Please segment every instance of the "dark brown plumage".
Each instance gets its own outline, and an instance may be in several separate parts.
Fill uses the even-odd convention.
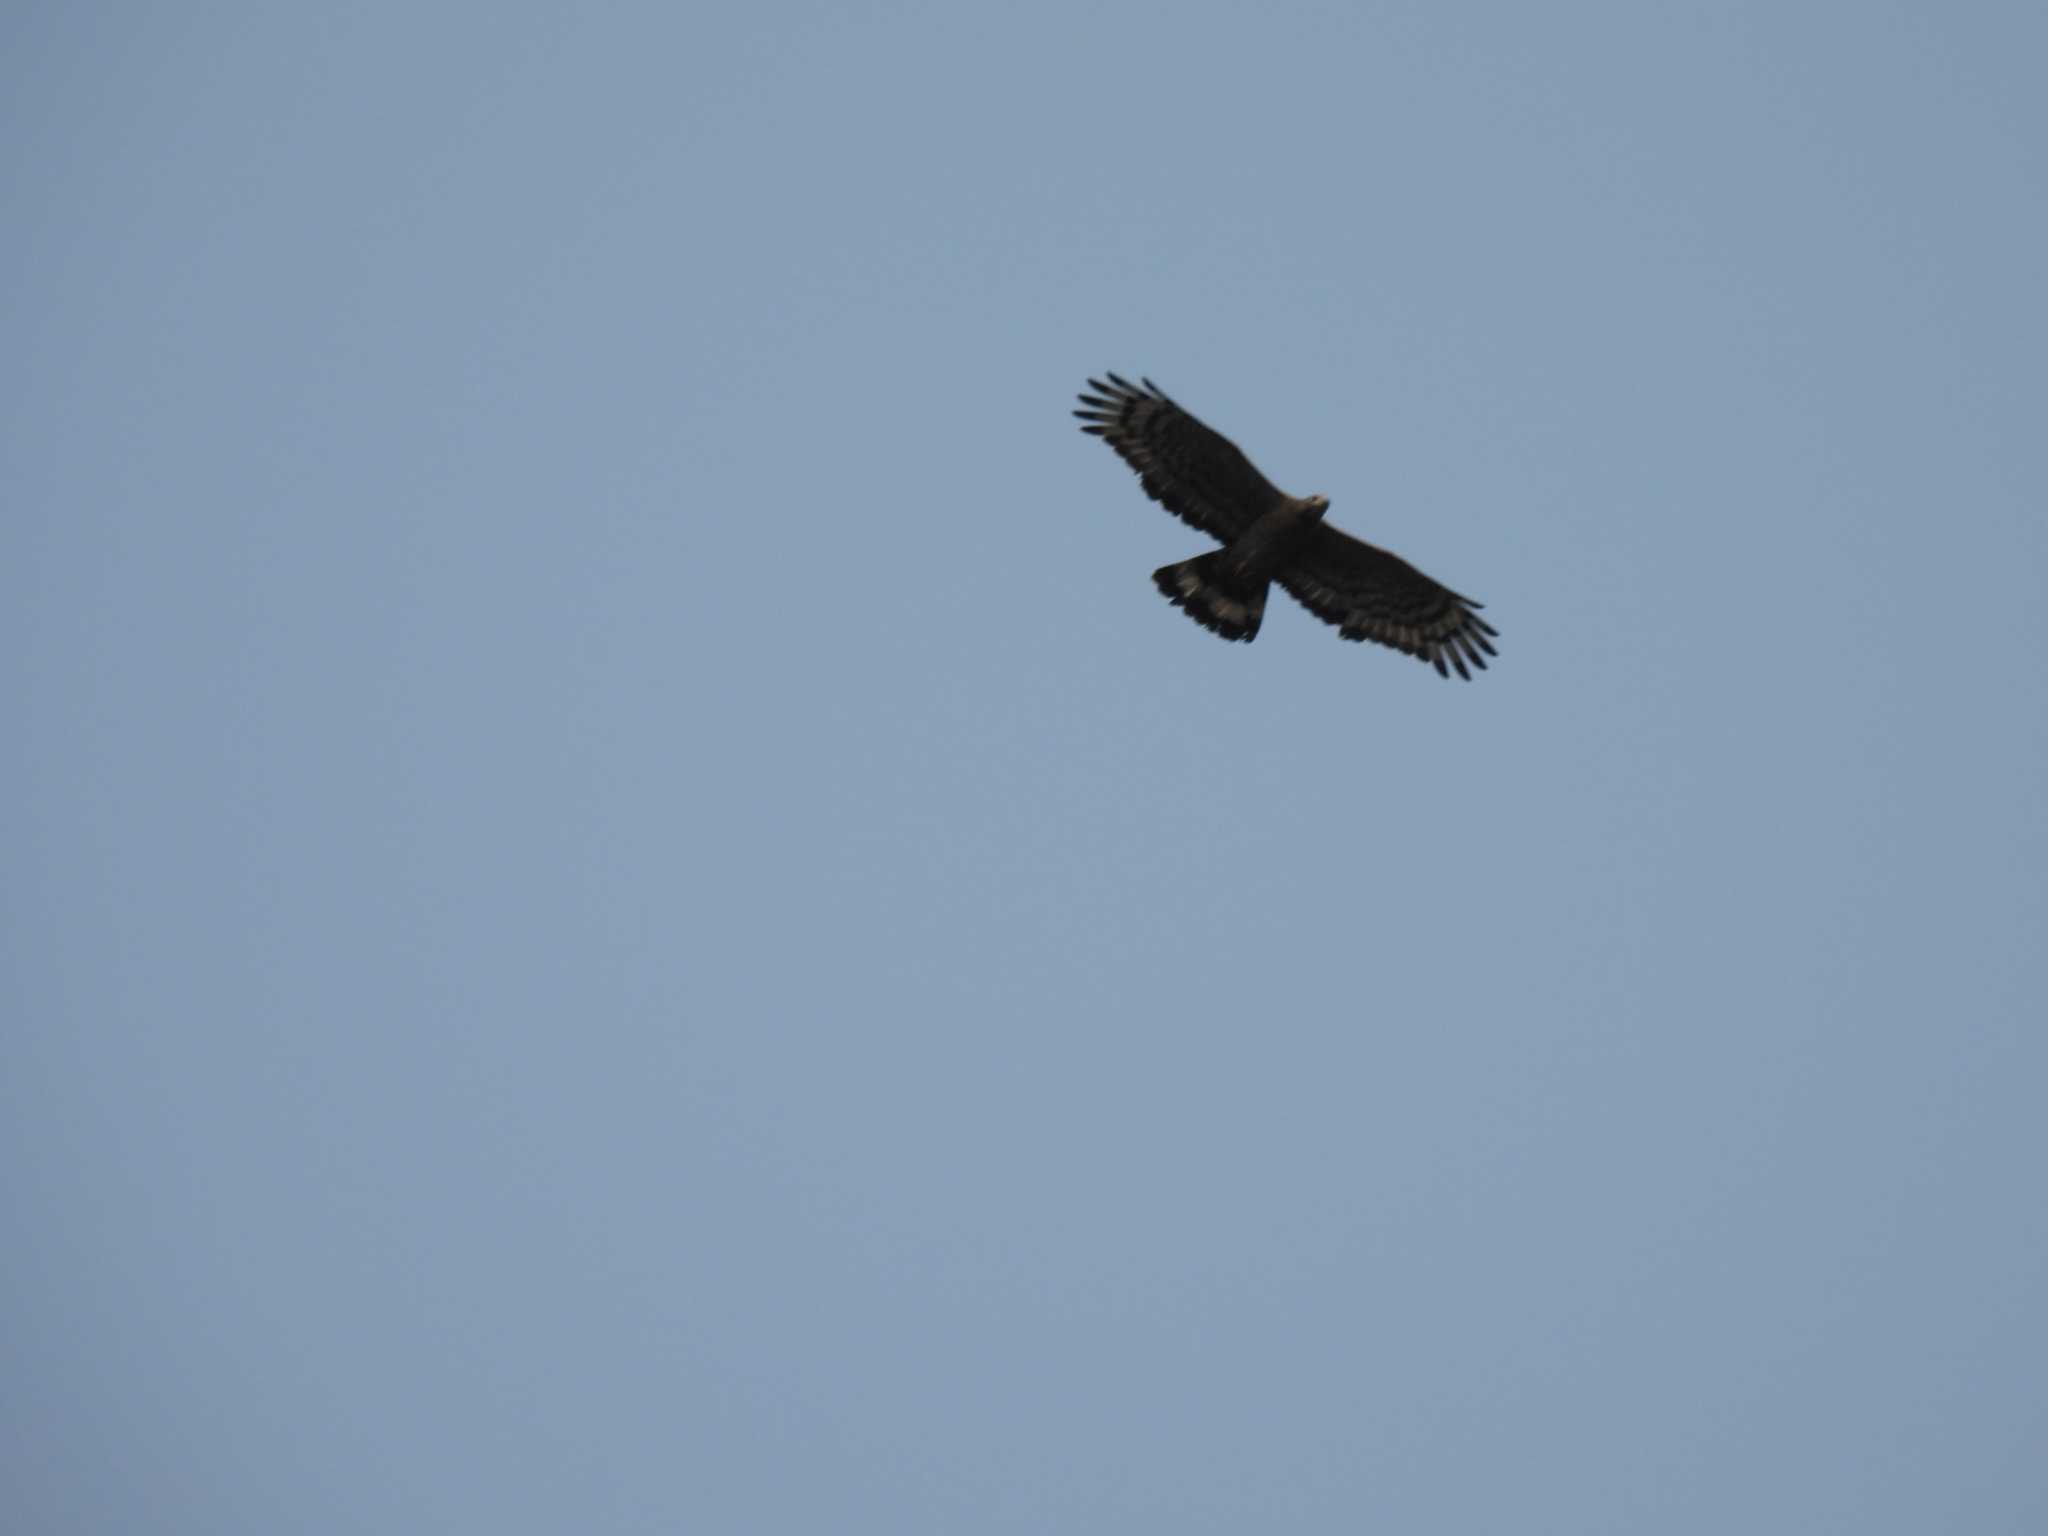
[[[1080,396],[1083,431],[1099,436],[1137,473],[1146,492],[1167,509],[1224,544],[1222,549],[1159,569],[1153,577],[1161,592],[1195,620],[1227,639],[1250,641],[1258,634],[1270,583],[1276,580],[1314,615],[1337,627],[1343,639],[1377,642],[1469,679],[1473,668],[1485,669],[1497,631],[1475,613],[1482,605],[1448,589],[1389,552],[1356,539],[1322,520],[1329,504],[1325,496],[1291,497],[1270,483],[1235,445],[1184,410],[1147,379],[1137,386],[1111,373]]]

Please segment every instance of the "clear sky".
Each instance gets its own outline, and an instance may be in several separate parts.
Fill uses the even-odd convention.
[[[2044,12],[2029,4],[1047,4],[20,7],[0,26],[0,680],[6,711],[0,1092],[0,1513],[15,1532],[1098,1532],[2035,1533],[2048,1528],[2048,802],[2047,125]],[[1487,603],[1502,659],[1470,685],[1335,634],[1278,598],[1255,645],[1224,645],[1162,602],[1148,572],[1206,548],[1067,415],[1088,373],[1149,374],[1333,518]]]

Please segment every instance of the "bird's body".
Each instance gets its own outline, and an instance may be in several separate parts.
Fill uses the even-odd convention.
[[[1471,667],[1484,668],[1497,632],[1475,613],[1481,605],[1444,587],[1389,552],[1358,540],[1325,522],[1327,497],[1290,497],[1266,480],[1237,447],[1177,405],[1147,379],[1137,387],[1112,373],[1081,396],[1083,431],[1102,437],[1138,473],[1145,491],[1179,517],[1223,542],[1222,549],[1159,569],[1153,577],[1161,592],[1198,622],[1227,639],[1250,641],[1260,630],[1269,585],[1276,580],[1312,613],[1337,627],[1343,639],[1376,641],[1469,679]]]

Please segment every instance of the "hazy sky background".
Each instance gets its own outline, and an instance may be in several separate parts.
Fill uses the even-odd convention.
[[[1416,4],[15,7],[0,30],[0,664],[5,688],[0,1495],[18,1532],[2037,1532],[2048,1528],[2047,620],[2048,20],[2028,4]],[[1160,601],[1147,573],[1203,548],[1066,414],[1087,373],[1153,376],[1290,488],[1489,606],[1502,660],[1469,686],[1335,634],[1277,599],[1256,645],[1223,645]]]

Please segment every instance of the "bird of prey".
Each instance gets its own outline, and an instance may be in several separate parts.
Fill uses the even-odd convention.
[[[1483,605],[1445,587],[1395,556],[1325,523],[1326,496],[1291,497],[1270,483],[1235,445],[1182,408],[1148,379],[1135,386],[1112,372],[1080,395],[1082,431],[1099,436],[1137,473],[1147,494],[1191,525],[1219,540],[1224,548],[1159,569],[1152,578],[1163,594],[1196,621],[1228,640],[1251,641],[1259,631],[1270,583],[1276,580],[1312,614],[1338,628],[1342,639],[1377,642],[1470,680],[1471,668],[1485,668],[1497,631],[1476,614]]]

